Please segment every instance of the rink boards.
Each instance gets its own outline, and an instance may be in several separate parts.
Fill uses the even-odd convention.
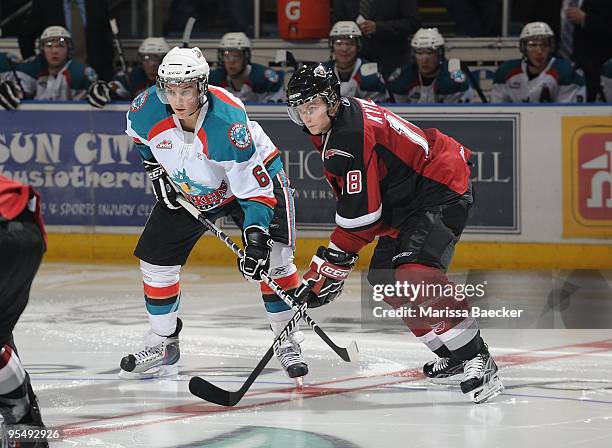
[[[415,106],[393,106],[392,111],[424,128],[436,127],[454,137],[473,151],[473,179],[477,201],[455,259],[454,267],[491,268],[540,268],[563,267],[605,268],[612,265],[612,109],[609,105],[573,106]],[[19,112],[0,112],[0,173],[32,184],[42,193],[46,220],[50,231],[49,260],[133,262],[132,250],[154,200],[131,141],[123,132],[126,104],[116,104],[100,112],[83,103],[31,103],[23,105]],[[285,107],[274,105],[247,105],[251,118],[260,122],[280,149],[296,195],[299,238],[297,256],[299,264],[306,263],[317,246],[324,243],[333,225],[335,199],[322,178],[321,159],[304,134],[287,117]],[[235,263],[232,254],[210,238],[204,238],[192,255],[191,262],[217,264]],[[363,266],[370,257],[362,256]]]

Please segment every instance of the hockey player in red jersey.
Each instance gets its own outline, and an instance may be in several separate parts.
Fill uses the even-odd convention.
[[[371,261],[368,279],[372,284],[394,282],[445,286],[450,284],[446,272],[473,202],[469,168],[470,150],[437,129],[421,129],[374,103],[354,98],[341,97],[338,80],[332,72],[320,64],[303,66],[294,73],[287,87],[288,111],[291,118],[309,134],[322,156],[325,176],[337,196],[336,221],[337,226],[331,235],[328,247],[320,247],[296,292],[296,299],[308,302],[310,307],[327,304],[338,296],[357,259],[358,252],[378,236],[379,241]],[[461,389],[477,403],[483,402],[501,393],[503,386],[497,374],[498,369],[481,337],[477,322],[465,312],[447,313],[466,317],[405,317],[404,322],[439,358],[424,365],[424,374],[430,378],[444,378],[462,374]],[[429,297],[419,294],[409,306],[422,308],[432,306],[439,310],[468,311],[466,301],[450,297]],[[406,299],[388,298],[387,303],[396,308],[407,304]]]
[[[13,329],[28,303],[31,285],[42,259],[46,244],[46,235],[41,213],[39,196],[31,187],[17,182],[0,175],[0,253],[5,255],[0,262],[0,446],[42,448],[49,446],[45,437],[27,442],[13,439],[8,440],[8,445],[1,443],[6,440],[3,436],[4,424],[25,430],[35,430],[39,434],[44,427],[37,399],[32,387],[29,376],[22,363],[13,338]]]

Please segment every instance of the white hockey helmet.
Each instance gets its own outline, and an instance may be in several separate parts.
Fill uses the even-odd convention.
[[[532,22],[525,25],[520,33],[519,42],[519,48],[522,54],[526,57],[526,44],[529,39],[542,39],[547,40],[552,53],[554,49],[555,42],[554,37],[554,33],[549,25],[544,22]]]
[[[354,39],[357,41],[357,45],[360,46],[361,44],[362,33],[359,27],[356,22],[350,21],[337,21],[333,26],[330,31],[329,36],[329,43],[330,49],[333,45],[333,41],[339,39]]]
[[[49,26],[43,30],[38,41],[39,49],[40,47],[41,51],[44,45],[47,41],[57,40],[62,41],[62,40],[66,41],[69,51],[72,47],[72,39],[71,35],[67,29],[61,26]]]
[[[71,35],[67,29],[61,26],[50,26],[45,28],[40,36],[40,40],[43,41],[55,38],[62,38],[71,40],[72,39]]]
[[[167,84],[179,84],[196,81],[199,95],[199,103],[203,105],[206,101],[206,95],[208,91],[208,81],[210,70],[209,65],[200,49],[196,47],[192,48],[179,48],[178,46],[170,50],[163,59],[158,69],[158,73],[156,85],[156,91],[160,99],[163,103],[168,104],[167,98],[164,92]]]
[[[251,62],[251,42],[244,32],[231,32],[223,35],[218,48],[218,62],[220,66],[223,66],[223,59],[225,52],[233,50],[238,50],[242,51],[244,55],[245,65]]]
[[[138,49],[139,55],[151,54],[163,56],[169,52],[170,48],[166,40],[162,37],[151,37],[143,40],[141,44]]]
[[[440,33],[437,28],[420,28],[414,35],[411,41],[411,46],[413,49],[444,49],[445,41],[443,37]]]

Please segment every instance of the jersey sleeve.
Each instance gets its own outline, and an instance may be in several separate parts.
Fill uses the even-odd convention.
[[[377,64],[367,62],[362,65],[360,69],[361,78],[359,88],[361,93],[360,97],[364,99],[370,99],[375,102],[385,102],[389,100],[389,95],[382,76],[378,71]]]
[[[382,198],[381,198],[377,156],[373,149],[373,145],[363,136],[363,132],[354,129],[346,132],[341,131],[331,136],[325,148],[326,166],[328,180],[334,189],[340,192],[336,208],[335,222],[337,226],[331,236],[331,242],[344,251],[352,253],[357,253],[366,245],[374,240],[378,226],[382,216]]]
[[[557,97],[557,102],[564,103],[581,103],[586,101],[586,90],[585,81],[582,73],[574,69],[569,61],[563,60],[563,64],[559,61],[560,68],[559,69],[561,75],[559,81],[559,87]]]
[[[496,71],[494,77],[491,93],[491,103],[501,103],[512,102],[508,93],[508,88],[506,83],[506,79],[504,75],[504,71],[502,67],[499,67]]]
[[[284,99],[284,91],[283,87],[284,79],[284,72],[277,71],[263,66],[253,65],[253,70],[252,74],[253,78],[253,84],[254,92],[259,102],[282,102]]]

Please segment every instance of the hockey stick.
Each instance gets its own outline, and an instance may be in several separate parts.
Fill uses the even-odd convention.
[[[121,41],[119,37],[119,32],[117,23],[115,18],[109,20],[109,22],[113,36],[113,42],[117,52],[119,58],[121,69],[125,77],[125,87],[132,96],[132,90],[130,80],[130,75],[128,72],[126,61],[124,55],[122,46]]]
[[[228,391],[217,386],[200,377],[195,376],[190,379],[189,385],[189,389],[192,394],[198,397],[213,403],[224,406],[234,406],[239,402],[262,371],[271,359],[275,351],[289,336],[294,328],[305,314],[307,307],[307,302],[299,306],[299,308],[292,318],[282,331],[276,338],[273,343],[239,390],[235,391]]]
[[[193,28],[196,21],[196,17],[189,17],[189,18],[186,23],[183,34],[182,39],[182,48],[188,48],[189,46],[190,39]]]
[[[235,244],[231,238],[218,228],[209,220],[204,217],[193,205],[181,196],[177,194],[177,199],[181,205],[229,248],[239,257],[243,258],[243,251]],[[314,320],[304,312],[303,317],[306,322],[318,336],[322,338],[344,361],[350,362],[358,358],[358,350],[356,342],[352,341],[350,345],[346,348],[336,345],[318,325]],[[295,300],[284,291],[265,271],[261,275],[264,282],[292,309],[297,313],[301,309],[301,305],[295,302]]]

